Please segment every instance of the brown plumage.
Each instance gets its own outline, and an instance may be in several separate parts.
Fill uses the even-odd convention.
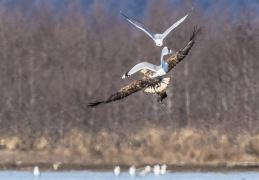
[[[102,103],[107,103],[118,100],[122,99],[130,95],[143,89],[153,88],[157,86],[159,86],[160,87],[163,80],[163,79],[167,79],[169,78],[158,78],[160,77],[153,79],[147,78],[145,74],[144,73],[144,77],[140,80],[136,81],[133,82],[121,89],[117,92],[110,96],[107,100],[91,103],[88,104],[89,107],[95,107]],[[148,92],[151,93],[159,93],[157,92],[159,91],[154,89],[154,92]],[[166,86],[163,90],[166,89],[167,85]],[[170,80],[170,78],[168,79]],[[169,85],[169,82],[168,83]]]
[[[144,69],[142,72],[144,75],[142,79],[133,82],[121,89],[117,92],[110,96],[107,100],[91,103],[88,104],[89,107],[95,107],[102,103],[107,103],[119,100],[124,98],[130,95],[143,89],[145,93],[157,93],[161,98],[161,102],[167,96],[165,91],[164,93],[164,91],[167,87],[170,81],[170,78],[164,78],[158,77],[153,79],[149,78],[155,73],[152,71]],[[165,61],[168,65],[168,68],[167,73],[178,63],[186,57],[191,48],[195,42],[197,36],[201,34],[201,28],[197,29],[195,27],[192,35],[187,45],[186,46],[175,53],[169,58]]]
[[[201,28],[198,29],[195,27],[192,35],[188,43],[185,47],[181,49],[177,52],[172,55],[171,57],[166,60],[165,59],[165,63],[169,64],[168,65],[168,68],[166,73],[168,73],[172,68],[176,66],[176,64],[177,64],[187,56],[190,50],[194,44],[196,39],[201,33]]]

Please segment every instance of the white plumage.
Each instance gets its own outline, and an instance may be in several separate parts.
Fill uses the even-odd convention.
[[[161,166],[161,172],[160,170],[161,175],[164,175],[166,172],[167,165],[165,164]]]
[[[120,168],[121,167],[117,166],[114,168],[114,174],[117,176],[121,175],[120,174]]]
[[[40,172],[38,166],[36,166],[35,165],[34,170],[33,172],[35,177],[39,177],[40,176]]]
[[[122,15],[131,23],[135,26],[143,31],[148,35],[155,41],[157,47],[158,46],[162,46],[163,44],[163,39],[175,28],[186,19],[189,14],[193,9],[193,7],[190,12],[186,15],[171,26],[163,33],[161,34],[155,34],[153,33],[141,24],[128,18],[126,15],[121,12]]]
[[[154,174],[157,176],[161,175],[160,174],[160,166],[159,165],[155,165],[154,168]]]
[[[131,166],[129,169],[129,173],[131,176],[135,176],[136,174],[136,170],[135,166]]]
[[[139,173],[141,176],[145,176],[146,175],[151,171],[151,167],[150,166],[146,166],[144,170]]]

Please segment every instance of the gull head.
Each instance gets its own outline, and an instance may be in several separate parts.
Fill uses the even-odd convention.
[[[164,164],[160,167],[165,168],[167,168],[167,166],[168,165]]]
[[[162,49],[162,53],[163,57],[165,55],[167,55],[172,53],[171,49],[170,49],[166,46]]]

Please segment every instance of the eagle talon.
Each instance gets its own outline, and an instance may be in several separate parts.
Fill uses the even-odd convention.
[[[167,93],[165,91],[163,92],[156,93],[160,96],[157,98],[157,102],[160,102],[161,106],[166,106],[162,103],[163,99],[165,99],[167,97]]]

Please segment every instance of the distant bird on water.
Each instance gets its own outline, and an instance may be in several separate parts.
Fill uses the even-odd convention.
[[[167,172],[166,171],[167,165],[165,164],[161,166],[160,174],[163,175]]]
[[[146,166],[144,170],[139,173],[139,175],[144,176],[148,174],[151,170],[151,167],[150,166]]]
[[[131,166],[129,169],[129,174],[132,176],[136,176],[136,170],[135,166]]]
[[[34,176],[36,177],[40,177],[40,173],[41,174],[37,165],[36,167],[35,165],[34,169],[33,173],[34,171]]]
[[[160,175],[160,166],[159,165],[155,165],[154,167],[154,171],[153,169],[155,175],[158,176]]]
[[[140,80],[135,81],[124,87],[110,96],[109,98],[103,101],[95,102],[87,104],[90,108],[95,107],[103,103],[109,103],[115,101],[120,100],[128,96],[141,90],[142,90],[146,93],[150,93],[157,94],[161,97],[161,102],[166,96],[165,88],[166,89],[167,88],[170,81],[170,78],[165,78],[157,77],[152,79],[151,77],[155,74],[155,72],[147,69],[144,69],[140,71],[145,74],[144,75]],[[164,61],[167,65],[167,69],[166,74],[181,61],[187,56],[190,50],[194,44],[197,37],[197,36],[201,34],[201,28],[197,29],[195,27],[192,35],[187,45],[178,51],[176,52],[170,57]]]
[[[120,174],[120,168],[121,167],[117,166],[114,168],[114,174],[117,176],[121,175]]]
[[[162,46],[163,44],[163,39],[175,28],[187,18],[187,17],[193,9],[194,8],[192,8],[189,13],[182,18],[171,26],[162,34],[155,34],[153,33],[148,29],[141,24],[128,18],[127,16],[120,11],[120,12],[127,20],[138,28],[145,32],[148,35],[155,41],[157,47],[158,46]]]

